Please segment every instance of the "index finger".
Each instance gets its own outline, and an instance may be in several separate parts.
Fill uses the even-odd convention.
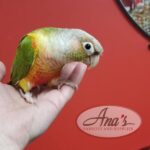
[[[81,63],[77,63],[77,64],[73,71],[68,79],[70,79],[68,80],[72,82],[76,85],[79,85],[86,71],[87,66],[85,64]],[[66,100],[67,98],[67,100],[71,98],[74,92],[74,89],[71,87],[67,85],[63,85],[63,86],[60,91],[65,98]]]

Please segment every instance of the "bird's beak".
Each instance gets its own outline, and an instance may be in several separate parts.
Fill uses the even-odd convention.
[[[85,59],[84,62],[86,64],[91,68],[95,67],[98,63],[100,59],[100,53],[98,52],[99,53],[95,52],[93,54]]]
[[[100,57],[101,56],[103,52],[103,48],[101,47],[95,47],[95,51],[90,57],[90,67],[93,68],[94,67],[99,63]]]
[[[89,57],[90,65],[89,64],[90,68],[92,68],[96,66],[99,62],[100,58],[100,55],[92,55]]]
[[[101,47],[95,47],[95,49],[94,53],[85,59],[84,62],[86,64],[91,68],[95,67],[99,62],[100,58],[100,56],[101,56],[103,52],[103,48]]]

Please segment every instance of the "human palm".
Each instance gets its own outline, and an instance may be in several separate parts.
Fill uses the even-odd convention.
[[[74,93],[74,89],[69,86],[65,85],[59,90],[55,89],[51,90],[46,89],[44,90],[35,97],[34,98],[36,102],[34,104],[30,104],[26,102],[25,101],[20,95],[18,91],[13,86],[0,82],[0,134],[1,132],[0,139],[0,144],[4,142],[6,142],[8,146],[12,146],[13,143],[14,145],[14,150],[17,149],[22,149],[32,140],[37,137],[45,131],[50,125],[56,117],[63,107],[72,96]],[[65,65],[62,71],[61,77],[65,79],[68,79],[74,83],[78,85],[80,82],[84,74],[86,69],[86,65],[79,63],[74,62],[69,64]],[[5,68],[4,64],[0,62],[0,81],[1,81],[5,73]]]

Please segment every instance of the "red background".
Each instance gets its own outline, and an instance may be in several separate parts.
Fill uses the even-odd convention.
[[[30,144],[26,150],[39,150],[43,149],[62,150],[78,150],[76,149],[96,150],[100,149],[105,150],[113,149],[118,150],[136,150],[142,147],[150,144],[150,122],[149,118],[150,110],[150,92],[149,88],[150,84],[150,53],[147,48],[148,40],[137,31],[123,14],[120,10],[116,2],[112,0],[60,0],[27,0],[23,1],[19,0],[0,0],[0,19],[1,17],[0,26],[0,41],[1,45],[0,52],[0,58],[5,64],[7,68],[7,74],[5,78],[5,82],[9,80],[10,68],[15,54],[15,50],[20,39],[25,33],[37,28],[47,26],[81,28],[95,35],[101,42],[105,50],[103,58],[102,57],[101,62],[95,69],[88,71],[80,86],[79,90],[72,99],[65,107],[61,113],[46,133]],[[142,125],[139,130],[132,134],[124,137],[113,139],[96,138],[88,135],[80,131],[76,125],[76,119],[81,112],[86,109],[94,106],[98,106],[101,105],[118,105],[132,109],[140,114],[142,118]]]

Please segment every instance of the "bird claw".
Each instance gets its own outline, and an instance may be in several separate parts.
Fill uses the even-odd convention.
[[[78,89],[78,85],[73,82],[69,80],[64,80],[66,81],[60,81],[60,83],[58,85],[58,89],[59,91],[62,87],[62,86],[66,85],[71,87],[72,89],[76,91]]]
[[[27,103],[31,104],[35,103],[35,102],[32,96],[32,93],[28,92],[26,93],[22,93],[24,92],[20,89],[19,91],[21,95],[25,100]]]

